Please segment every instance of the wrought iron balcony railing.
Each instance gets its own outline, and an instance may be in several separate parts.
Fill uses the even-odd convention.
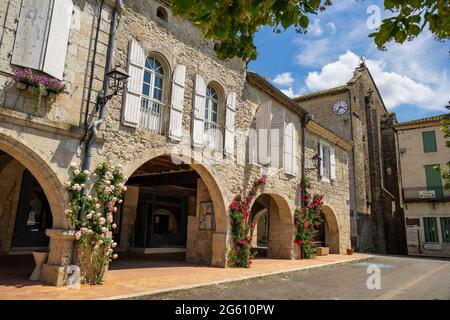
[[[426,202],[441,201],[439,202],[446,201],[450,201],[450,190],[446,190],[441,186],[434,187],[423,187],[405,188],[403,189],[404,201],[407,202]]]

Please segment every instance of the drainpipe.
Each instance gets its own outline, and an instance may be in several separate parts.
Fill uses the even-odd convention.
[[[104,121],[106,110],[106,105],[107,99],[103,98],[108,94],[108,90],[109,90],[107,73],[111,70],[112,67],[113,53],[115,45],[115,38],[119,15],[120,15],[122,7],[122,0],[115,0],[115,7],[112,14],[112,19],[110,29],[107,52],[104,77],[102,91],[97,98],[96,106],[96,110],[99,110],[99,118],[90,127],[88,131],[89,136],[85,146],[84,155],[82,165],[82,170],[90,170],[92,157],[92,148],[98,134],[99,127]],[[84,206],[82,206],[77,215],[79,221],[84,212]],[[86,189],[82,192],[87,193]]]
[[[305,139],[306,127],[309,122],[309,121],[313,120],[313,115],[309,113],[306,113],[300,122],[301,132],[301,182],[305,181],[306,176],[305,163],[306,165],[305,146]],[[301,202],[301,206],[303,209],[304,205],[304,203],[302,200]]]
[[[99,127],[104,121],[106,110],[106,100],[102,98],[104,98],[108,93],[109,88],[108,83],[108,79],[107,74],[112,68],[113,53],[115,45],[115,38],[118,21],[118,16],[120,15],[122,7],[122,0],[116,0],[111,22],[107,53],[105,69],[102,92],[100,94],[97,100],[96,108],[99,109],[99,118],[93,123],[89,129],[89,135],[85,150],[82,169],[85,170],[89,170],[91,166],[92,154],[92,148],[95,141],[97,137]]]

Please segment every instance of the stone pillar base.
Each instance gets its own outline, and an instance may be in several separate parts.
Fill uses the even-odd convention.
[[[72,262],[72,258],[75,235],[75,230],[46,229],[46,234],[50,237],[49,252],[49,256],[46,264],[43,265],[40,280],[45,283],[57,286],[61,286],[65,285],[67,278],[68,267]]]
[[[224,233],[215,233],[213,234],[212,249],[212,255],[211,264],[212,266],[225,268],[227,265],[227,259],[226,254],[227,244],[226,239],[227,241],[227,235]]]

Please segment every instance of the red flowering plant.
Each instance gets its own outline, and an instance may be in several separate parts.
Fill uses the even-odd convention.
[[[254,228],[255,226],[253,221],[254,217],[251,212],[251,205],[261,186],[263,186],[266,182],[264,178],[259,178],[254,180],[253,184],[246,196],[244,193],[244,188],[240,187],[240,192],[235,197],[229,207],[231,228],[233,240],[233,248],[229,251],[228,258],[229,264],[231,267],[244,268],[248,268],[250,265],[253,258],[251,251],[251,245]]]
[[[303,181],[299,184],[302,206],[295,209],[294,216],[295,231],[294,238],[294,242],[300,247],[302,254],[302,258],[310,258],[314,255],[315,249],[315,243],[314,245],[315,238],[318,234],[318,230],[323,222],[323,210],[322,212],[323,199],[323,195],[316,195],[312,196],[309,192],[310,185],[307,181]]]

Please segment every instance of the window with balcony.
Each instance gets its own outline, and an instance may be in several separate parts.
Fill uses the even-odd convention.
[[[427,132],[422,132],[423,148],[424,152],[426,153],[435,152],[437,151],[437,147],[435,131],[425,131]]]
[[[219,120],[219,96],[216,90],[211,84],[206,87],[205,108],[204,126],[205,138],[205,146],[215,151],[219,151],[221,145],[220,140],[221,134]]]
[[[145,63],[143,81],[141,103],[140,127],[157,133],[161,133],[162,129],[164,110],[164,102],[163,104],[165,74],[163,66],[156,58],[148,57]]]

